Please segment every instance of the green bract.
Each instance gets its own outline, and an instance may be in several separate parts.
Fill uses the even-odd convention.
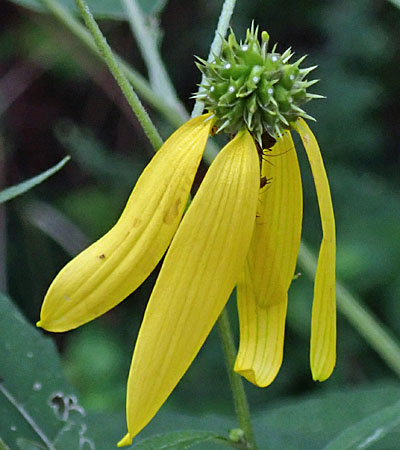
[[[223,39],[220,56],[214,55],[216,60],[209,62],[198,58],[197,66],[204,75],[204,80],[199,93],[194,96],[205,104],[205,107],[215,115],[217,132],[224,130],[229,133],[234,133],[246,126],[262,146],[262,135],[266,132],[274,138],[281,136],[284,130],[290,129],[292,124],[300,117],[315,120],[299,107],[313,98],[324,98],[319,95],[308,93],[306,89],[315,84],[318,80],[309,81],[304,78],[317,66],[300,69],[299,67],[305,56],[291,65],[289,61],[293,55],[290,47],[282,54],[276,52],[276,43],[270,52],[267,51],[269,36],[264,30],[261,35],[261,45],[258,39],[258,28],[253,25],[247,30],[246,41],[238,43],[232,30],[227,40]]]

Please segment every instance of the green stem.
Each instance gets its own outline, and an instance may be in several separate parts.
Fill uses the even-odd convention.
[[[99,51],[120,87],[137,118],[155,150],[157,150],[161,147],[163,142],[158,132],[122,70],[112,51],[89,9],[85,0],[75,0],[89,31],[93,37]]]
[[[384,325],[378,321],[365,305],[351,293],[339,282],[337,282],[337,303],[338,309],[348,320],[357,331],[393,370],[400,378],[400,344]],[[298,261],[303,270],[311,277],[314,278],[317,265],[317,259],[303,241],[299,252]]]
[[[163,97],[154,93],[146,80],[118,55],[113,55],[127,78],[131,84],[141,97],[162,115],[172,127],[177,128],[190,117],[186,112],[179,112],[175,109],[171,109],[170,105],[166,103]],[[56,0],[39,0],[57,19],[95,55],[99,57],[103,63],[104,61],[91,35],[84,26],[80,24],[70,12]],[[209,166],[218,152],[216,145],[209,141],[203,158]]]
[[[234,400],[235,408],[238,421],[240,428],[243,430],[245,437],[250,449],[257,450],[251,421],[249,408],[243,382],[241,376],[235,373],[233,370],[236,354],[236,350],[232,331],[227,310],[225,307],[218,320],[219,330],[222,341],[229,378]]]
[[[221,50],[222,42],[223,37],[226,35],[235,6],[237,0],[225,0],[222,8],[214,38],[210,48],[210,51],[208,57],[208,62],[210,62],[214,59],[214,55],[219,55]],[[196,100],[192,113],[192,117],[195,117],[201,115],[204,109],[204,104],[198,100]],[[205,79],[204,74],[202,76],[200,84],[204,83]],[[199,88],[199,92],[203,89]]]
[[[188,118],[188,114],[179,114],[175,111],[171,111],[170,106],[164,102],[162,98],[154,93],[146,79],[139,73],[135,70],[118,55],[114,56],[128,79],[138,94],[148,102],[152,106],[167,118],[171,125],[177,128]],[[61,4],[56,0],[39,0],[47,10],[53,14],[58,20],[94,54],[104,61],[91,35],[83,25]]]
[[[146,25],[146,18],[136,0],[122,0],[131,28],[144,60],[146,64],[151,86],[157,94],[162,95],[165,102],[169,104],[172,109],[176,110],[179,115],[183,117],[187,117],[187,112],[182,104],[179,100],[174,87],[169,77],[161,58],[156,41],[155,33]]]

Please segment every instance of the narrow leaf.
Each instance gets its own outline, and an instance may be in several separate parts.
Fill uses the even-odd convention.
[[[400,401],[393,405],[383,409],[348,428],[327,445],[324,450],[343,450],[360,449],[364,450],[374,444],[385,436],[389,432],[400,424]]]
[[[0,192],[0,204],[10,200],[28,191],[44,181],[53,175],[57,172],[71,159],[67,156],[54,166],[42,173],[23,182],[19,184],[5,189]]]

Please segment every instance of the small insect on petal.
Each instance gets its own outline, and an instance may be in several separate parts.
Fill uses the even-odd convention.
[[[288,290],[293,278],[300,241],[302,217],[302,191],[300,173],[297,156],[289,133],[278,139],[271,152],[271,156],[276,156],[272,165],[262,160],[262,177],[274,177],[270,189],[260,190],[256,224],[246,264],[238,284],[238,305],[240,328],[240,346],[234,370],[258,386],[266,386],[273,381],[279,370],[282,361]]]

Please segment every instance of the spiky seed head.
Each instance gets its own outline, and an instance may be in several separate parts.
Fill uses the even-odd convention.
[[[295,121],[300,117],[312,119],[300,106],[314,98],[321,98],[315,94],[308,93],[306,89],[317,82],[316,80],[309,81],[305,79],[316,66],[307,68],[299,68],[305,56],[290,65],[289,61],[293,55],[290,48],[281,54],[276,51],[276,45],[268,52],[269,35],[265,31],[261,33],[261,43],[258,38],[258,27],[254,27],[254,22],[247,31],[245,42],[238,43],[232,29],[227,39],[223,39],[220,55],[215,55],[211,63],[198,58],[197,66],[204,75],[204,81],[200,86],[199,93],[193,96],[204,103],[206,108],[215,115],[215,126],[218,132],[225,131],[229,133],[234,133],[246,126],[261,146],[262,140],[262,134],[267,133],[276,140],[286,130],[290,129]]]

